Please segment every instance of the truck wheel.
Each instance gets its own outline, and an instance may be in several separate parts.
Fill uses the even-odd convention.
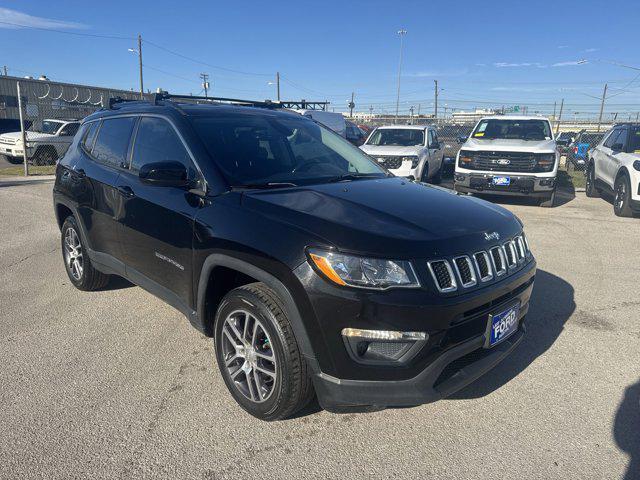
[[[587,197],[592,198],[598,198],[600,195],[598,190],[595,185],[595,178],[594,167],[593,163],[590,163],[587,168],[586,175],[586,181],[585,192]]]
[[[217,310],[215,321],[215,349],[218,366],[228,389],[238,404],[250,414],[262,420],[270,421],[288,418],[306,405],[313,396],[314,392],[308,367],[300,351],[282,304],[276,293],[262,283],[254,283],[233,289],[224,297]]]
[[[92,291],[104,287],[108,282],[109,276],[100,272],[93,267],[85,249],[80,230],[74,217],[69,215],[64,221],[61,232],[61,241],[63,257],[66,271],[70,280],[74,286],[80,290],[87,291]]]
[[[614,200],[614,213],[620,217],[631,217],[633,214],[630,203],[631,198],[630,193],[630,184],[628,176],[623,173],[617,176],[614,186],[615,197]]]
[[[427,183],[428,182],[429,166],[428,162],[425,162],[425,164],[421,173],[420,182],[425,183]]]
[[[539,205],[540,207],[551,208],[555,205],[556,192],[554,188],[550,196],[544,197],[540,200]]]
[[[442,165],[441,165],[436,174],[432,177],[431,182],[431,183],[436,184],[440,184],[442,181]]]
[[[21,157],[7,156],[3,157],[6,158],[7,161],[12,164],[19,164],[23,163],[23,158]]]
[[[32,158],[32,164],[35,166],[53,165],[58,158],[57,152],[51,144],[46,146],[39,146],[36,150]]]

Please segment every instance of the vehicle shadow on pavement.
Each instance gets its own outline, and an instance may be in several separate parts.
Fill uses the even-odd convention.
[[[112,275],[109,279],[108,283],[97,291],[107,291],[124,289],[136,286],[126,279],[122,277],[116,275]]]
[[[538,270],[526,320],[527,332],[522,343],[504,360],[495,368],[462,390],[451,395],[448,399],[469,399],[483,397],[500,388],[521,373],[538,357],[550,348],[562,332],[565,324],[575,310],[574,289],[569,283],[555,275],[543,270]]]
[[[640,380],[626,389],[623,399],[619,407],[615,417],[613,431],[615,441],[619,448],[625,452],[630,456],[630,460],[624,480],[635,480],[640,479]]]
[[[7,179],[0,177],[0,188],[5,187],[11,187],[27,185],[31,185],[47,183],[52,183],[53,181],[51,178],[43,179],[21,180]]]

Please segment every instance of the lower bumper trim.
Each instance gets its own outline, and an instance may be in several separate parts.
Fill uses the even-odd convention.
[[[484,336],[479,336],[444,353],[418,375],[410,379],[394,381],[342,380],[320,372],[312,377],[320,405],[328,411],[341,412],[351,409],[357,410],[366,407],[371,408],[413,406],[433,402],[447,397],[469,384],[490,370],[511,353],[522,340],[526,331],[523,317],[518,331],[509,338],[490,349],[482,349],[485,341]],[[477,359],[467,364],[444,379],[440,378],[445,368],[455,361],[478,351]]]

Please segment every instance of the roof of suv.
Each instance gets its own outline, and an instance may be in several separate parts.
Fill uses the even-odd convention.
[[[423,130],[429,127],[428,125],[390,125],[386,126],[381,126],[377,128],[379,129],[408,129]]]
[[[548,118],[543,116],[539,116],[517,115],[493,115],[491,116],[482,117],[481,120],[539,120],[548,120]]]

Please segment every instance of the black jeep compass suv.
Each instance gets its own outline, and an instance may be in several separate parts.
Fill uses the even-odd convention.
[[[522,340],[536,266],[520,221],[507,210],[478,199],[391,175],[358,148],[312,120],[270,104],[232,105],[219,103],[195,104],[164,94],[148,102],[119,102],[86,118],[66,155],[58,164],[53,195],[65,266],[71,282],[82,291],[103,288],[111,274],[125,277],[180,310],[198,330],[214,339],[218,367],[231,394],[245,410],[264,421],[290,417],[316,394],[323,409],[339,412],[416,405],[440,399],[468,384],[502,360]]]

